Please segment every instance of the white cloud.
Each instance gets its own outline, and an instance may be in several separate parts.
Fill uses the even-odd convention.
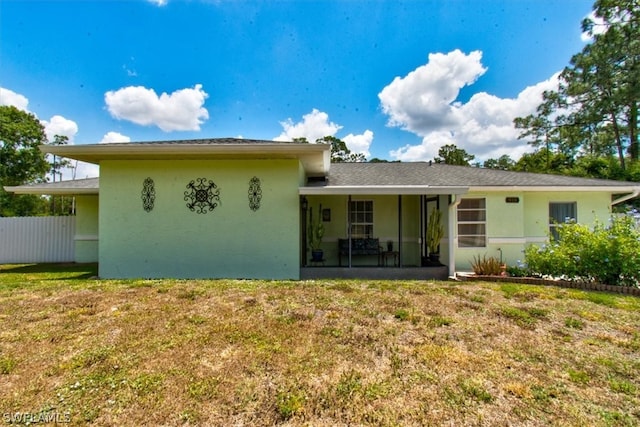
[[[9,106],[14,106],[19,109],[24,111],[28,111],[27,107],[29,102],[26,97],[11,90],[1,87],[0,88],[0,105]]]
[[[475,82],[487,70],[480,62],[482,55],[478,50],[466,55],[459,50],[455,50],[445,55],[440,53],[429,54],[427,64],[419,67],[403,78],[397,77],[387,86],[378,95],[382,105],[383,112],[389,115],[389,126],[396,126],[417,133],[449,126],[459,122],[453,103],[459,94],[460,89]]]
[[[74,144],[74,138],[78,131],[78,125],[72,120],[67,119],[59,115],[53,115],[49,121],[45,120],[40,120],[45,129],[45,133],[48,141],[53,141],[55,135],[67,136],[68,140],[68,144]]]
[[[373,140],[374,135],[372,131],[366,130],[363,134],[357,135],[350,134],[341,139],[343,139],[347,147],[353,153],[358,154],[362,154],[366,157],[370,157],[369,149],[371,144]]]
[[[200,130],[200,125],[209,117],[208,112],[203,106],[208,94],[202,90],[202,84],[197,84],[192,88],[178,90],[170,94],[162,93],[159,97],[154,90],[139,86],[130,86],[114,91],[105,92],[105,102],[110,113],[114,118],[126,120],[143,126],[155,125],[165,132],[176,131],[187,131]]]
[[[597,17],[593,11],[585,17],[593,22],[593,26],[591,30],[591,35],[587,32],[581,32],[581,40],[586,43],[593,42],[593,36],[598,35],[605,33],[608,29],[608,25],[602,17]],[[620,19],[614,19],[614,21],[620,22]]]
[[[160,7],[165,6],[168,2],[168,0],[147,0],[148,2]]]
[[[111,131],[104,135],[102,139],[99,143],[124,143],[131,142],[131,138],[125,135],[123,135],[117,132]]]
[[[516,159],[529,149],[525,142],[517,139],[520,132],[513,125],[513,118],[533,113],[541,101],[542,91],[557,89],[558,73],[547,80],[526,88],[515,98],[500,98],[485,92],[476,93],[464,105],[456,100],[462,88],[475,82],[486,70],[480,62],[481,53],[476,51],[466,55],[457,50],[446,55],[438,54],[429,55],[429,62],[413,71],[404,78],[397,77],[379,93],[383,110],[389,117],[389,125],[400,127],[422,137],[422,144],[405,146],[389,152],[393,158],[404,161],[433,160],[442,145],[453,144],[476,156],[476,160],[481,161],[507,154]]]
[[[331,136],[335,137],[338,131],[344,127],[330,121],[327,113],[312,108],[312,111],[302,117],[302,121],[296,123],[290,118],[280,123],[284,130],[274,141],[291,141],[295,138],[306,138],[309,142],[313,143],[317,140],[326,136]],[[350,150],[356,154],[362,154],[366,157],[370,156],[369,148],[373,140],[374,135],[372,131],[368,130],[359,135],[349,134],[342,139]]]
[[[316,140],[326,136],[334,136],[343,127],[329,121],[328,113],[322,112],[314,108],[309,114],[304,115],[302,121],[294,124],[290,117],[285,121],[280,123],[284,130],[278,137],[274,138],[274,141],[291,141],[295,138],[305,138],[310,142],[315,142]]]

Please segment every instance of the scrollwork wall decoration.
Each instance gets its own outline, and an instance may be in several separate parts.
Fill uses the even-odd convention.
[[[198,178],[195,180],[191,180],[187,186],[187,190],[184,194],[184,199],[187,203],[186,205],[192,212],[196,212],[199,214],[204,214],[215,209],[220,202],[220,190],[214,182],[205,178]]]
[[[254,176],[250,181],[249,184],[248,194],[249,206],[252,211],[257,211],[260,207],[262,196],[261,184],[260,179]]]
[[[141,197],[144,211],[148,212],[152,211],[154,207],[156,194],[155,193],[155,185],[153,179],[148,176],[143,182]]]

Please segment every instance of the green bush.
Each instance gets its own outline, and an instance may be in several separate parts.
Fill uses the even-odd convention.
[[[557,225],[558,239],[551,239],[550,243],[541,247],[533,245],[525,248],[525,259],[529,270],[535,274],[566,278],[572,280],[586,280],[610,285],[637,286],[640,280],[640,259],[637,255],[640,251],[640,230],[631,216],[613,216],[607,226],[598,222],[591,231],[590,227],[572,222]]]
[[[528,267],[519,263],[517,264],[519,265],[511,266],[507,266],[506,271],[507,275],[511,277],[524,277],[531,276],[531,272],[529,271]]]

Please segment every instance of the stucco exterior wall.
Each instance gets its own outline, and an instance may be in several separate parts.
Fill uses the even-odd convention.
[[[549,202],[577,202],[578,222],[592,226],[597,219],[605,221],[610,217],[610,197],[609,193],[581,192],[511,192],[509,193],[468,193],[463,198],[486,197],[486,216],[487,246],[483,248],[464,248],[456,247],[456,271],[471,271],[471,265],[474,256],[491,256],[502,259],[507,265],[515,265],[518,260],[524,261],[524,248],[530,244],[546,242],[548,238]],[[506,203],[506,197],[519,197],[519,203]]]
[[[101,163],[100,194],[101,199],[100,212],[99,275],[106,278],[144,277],[155,278],[167,277],[180,278],[244,278],[299,279],[299,199],[298,194],[299,162],[295,160],[252,160],[150,161],[105,161]],[[198,178],[205,178],[214,182],[220,191],[220,202],[215,209],[204,214],[190,211],[186,206],[185,195],[187,183]],[[249,182],[254,176],[261,180],[262,197],[259,210],[250,210],[248,196]],[[152,211],[145,212],[141,198],[143,182],[146,177],[153,179],[155,188],[155,201]]]
[[[99,220],[98,216],[99,208],[99,199],[98,195],[84,195],[80,196],[76,196],[76,226],[74,239],[75,245],[75,262],[81,263],[98,262],[99,258]]]

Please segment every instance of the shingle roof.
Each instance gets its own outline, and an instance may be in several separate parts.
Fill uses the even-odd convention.
[[[332,164],[329,172],[327,185],[332,186],[412,186],[427,185],[435,187],[586,187],[640,187],[640,183],[543,174],[507,171],[433,163],[421,162],[412,162],[408,163],[338,163]]]
[[[283,141],[264,140],[237,138],[206,138],[204,139],[178,140],[139,141],[133,142],[120,142],[108,143],[108,145],[130,145],[134,144],[155,145],[251,145],[260,144],[281,145],[285,144],[290,145],[294,144],[298,145],[307,143]],[[101,144],[89,144],[92,145],[98,145],[103,146],[107,145],[103,143]]]
[[[386,187],[395,190],[412,187],[428,187],[443,194],[461,193],[470,190],[480,191],[484,189],[498,191],[502,188],[512,190],[519,188],[524,190],[533,188],[545,190],[576,189],[600,190],[612,193],[624,193],[640,190],[640,183],[521,172],[506,171],[423,162],[412,162],[408,163],[332,163],[326,182],[308,183],[307,189],[313,187],[322,193],[326,190],[344,189],[372,189],[373,193],[381,192]],[[89,178],[77,180],[12,187],[4,187],[7,191],[25,194],[98,194],[99,178]]]
[[[48,183],[43,183],[10,187],[8,186],[4,187],[7,192],[14,192],[18,194],[56,194],[67,195],[90,194],[98,194],[99,190],[99,178],[85,178],[87,179],[70,180]]]

